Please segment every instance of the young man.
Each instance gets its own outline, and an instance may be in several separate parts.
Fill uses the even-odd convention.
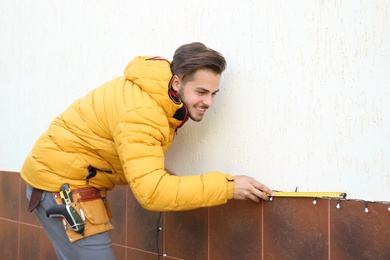
[[[168,173],[164,166],[164,155],[172,142],[176,131],[190,118],[195,121],[201,121],[208,108],[212,106],[219,87],[221,75],[227,64],[222,55],[200,43],[190,43],[177,48],[171,63],[160,57],[138,56],[128,64],[122,77],[117,78],[93,90],[83,98],[77,100],[64,112],[54,119],[48,129],[37,141],[22,167],[21,176],[28,184],[27,195],[30,200],[29,211],[34,211],[53,244],[59,259],[82,259],[86,255],[91,259],[114,259],[110,238],[107,231],[112,228],[104,201],[106,191],[113,189],[115,185],[129,185],[135,197],[145,209],[155,211],[175,211],[214,206],[225,203],[230,199],[250,199],[257,202],[261,199],[267,200],[266,193],[273,195],[269,188],[250,177],[211,172],[195,176],[177,176]],[[68,214],[68,221],[63,221],[50,217]]]

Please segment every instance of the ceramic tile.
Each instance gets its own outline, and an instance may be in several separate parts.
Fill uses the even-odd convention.
[[[48,260],[57,259],[57,256],[53,247],[50,240],[47,235],[44,231],[43,228],[40,228],[40,232],[41,246],[40,248],[41,260]]]
[[[119,245],[126,246],[126,217],[127,197],[126,195],[129,188],[127,185],[120,185],[122,186],[117,186],[111,191],[109,191],[107,197],[110,208],[113,215],[111,222],[114,225],[114,229],[109,232],[113,242]]]
[[[117,260],[125,260],[126,258],[126,254],[127,248],[122,246],[120,246],[113,244],[113,248],[115,256]]]
[[[153,253],[139,250],[128,248],[127,251],[127,260],[154,260],[158,259],[158,257],[156,253]]]
[[[0,219],[0,231],[1,229],[0,236],[0,259],[5,260],[11,260],[18,259],[18,241],[19,237],[18,228],[18,223],[6,220]]]
[[[128,202],[127,203],[127,246],[130,247],[147,251],[153,252],[157,252],[157,236],[159,243],[159,248],[162,248],[162,232],[157,232],[158,228],[157,226],[158,222],[164,223],[164,214],[160,214],[159,212],[153,212],[145,210],[138,202],[130,190],[128,190],[127,195]]]
[[[38,227],[27,225],[20,224],[20,259],[29,259],[33,260],[34,259],[40,259],[41,237],[40,228]]]
[[[250,201],[229,201],[226,205],[205,209],[181,212],[159,213],[144,210],[135,199],[128,186],[119,186],[110,192],[108,198],[114,217],[112,221],[116,228],[111,233],[117,259],[157,259],[157,222],[160,216],[160,225],[163,229],[158,235],[160,253],[167,253],[168,257],[160,258],[166,260],[201,259],[337,259],[390,259],[388,236],[390,238],[389,211],[390,204],[382,203],[367,203],[369,213],[365,212],[366,203],[362,201],[340,201],[340,209],[336,209],[337,201],[319,199],[313,205],[313,199],[283,198],[275,198],[273,202],[264,202],[257,204]],[[28,201],[25,197],[25,184],[18,173],[1,171],[0,176],[0,231],[0,259],[57,259],[55,251],[35,216],[26,211]],[[6,197],[16,198],[11,200]]]
[[[262,202],[258,203],[251,201],[243,201],[233,200],[221,206],[210,208],[210,259],[233,259],[261,259],[262,253],[261,249],[262,237]]]
[[[328,259],[328,208],[329,200],[317,199],[315,204],[313,204],[314,199],[308,198],[275,198],[272,202],[264,203],[263,212],[263,249],[264,259]]]
[[[0,217],[17,221],[19,220],[19,193],[20,195],[19,188],[21,179],[19,174],[14,172],[8,172],[0,171],[0,181],[1,185],[0,194]]]
[[[207,259],[208,255],[208,208],[204,208],[190,211],[176,212],[172,212],[166,213],[165,228],[165,238],[164,242],[165,249],[164,251],[168,256],[186,259],[188,260],[193,259]]]
[[[160,259],[158,260],[186,260],[186,259],[174,257],[164,256],[166,257],[160,257]],[[199,260],[201,260],[200,258]]]
[[[19,196],[20,202],[19,213],[20,211],[20,217],[19,221],[22,223],[26,223],[37,226],[40,226],[40,224],[33,211],[32,213],[31,213],[27,211],[29,201],[26,196],[26,184],[21,178],[20,185],[20,192]]]
[[[365,213],[366,203],[362,201],[340,201],[340,208],[336,207],[338,201],[332,201],[330,205],[330,233],[331,237],[330,241],[331,255],[330,259],[390,259],[390,244],[389,240],[390,234],[390,212],[389,210],[390,204],[380,203],[367,203],[369,212]]]

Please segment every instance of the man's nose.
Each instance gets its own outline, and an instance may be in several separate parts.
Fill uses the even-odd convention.
[[[203,100],[203,103],[209,107],[211,107],[213,105],[214,101],[214,96],[212,95],[208,96]]]

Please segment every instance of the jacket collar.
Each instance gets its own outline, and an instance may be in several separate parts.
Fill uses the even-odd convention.
[[[173,118],[183,122],[176,128],[180,128],[188,119],[188,109],[186,105],[177,97],[176,92],[172,89],[170,85],[169,86],[168,95],[172,101],[176,104],[182,104],[182,106],[178,109],[176,111],[173,115]]]

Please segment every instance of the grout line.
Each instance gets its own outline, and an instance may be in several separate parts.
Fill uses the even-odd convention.
[[[157,253],[152,251],[144,250],[139,248],[127,246],[124,246],[119,244],[113,243],[113,245],[123,248],[128,249],[130,249],[141,252],[153,254],[157,255]],[[125,250],[126,252],[128,251],[126,250]],[[126,256],[125,257],[126,259]]]
[[[129,249],[141,252],[152,254],[158,256],[156,252],[146,250],[134,247],[129,246],[125,246],[120,244],[113,243],[113,245],[123,248],[125,248],[126,249],[125,252],[126,252],[125,255],[125,259],[128,259],[126,258],[127,253],[127,248],[128,250]],[[178,260],[182,260],[184,259],[172,256],[168,256],[169,258]]]
[[[36,225],[28,223],[15,220],[4,218],[0,217],[0,220],[8,221],[10,222],[17,223],[19,224],[28,226],[33,227],[42,228],[42,226],[38,225]]]

